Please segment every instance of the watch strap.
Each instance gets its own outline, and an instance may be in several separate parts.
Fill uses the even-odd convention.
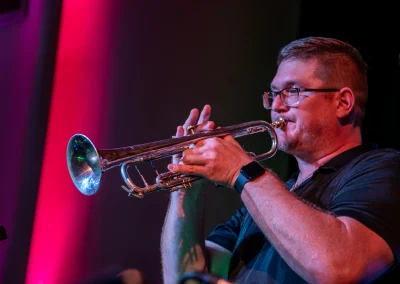
[[[240,172],[239,175],[236,180],[234,185],[234,189],[240,194],[243,191],[244,185],[250,180]]]
[[[243,190],[244,186],[247,182],[251,181],[265,173],[266,169],[264,168],[255,161],[253,161],[248,164],[243,166],[241,169],[237,178],[234,185],[234,188],[240,195]],[[250,167],[248,166],[252,166],[252,168],[256,167],[258,172],[254,173],[249,173],[245,171]]]

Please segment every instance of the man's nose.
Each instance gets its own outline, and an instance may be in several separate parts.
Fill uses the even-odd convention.
[[[280,95],[276,96],[272,103],[271,110],[275,112],[280,112],[287,111],[288,109],[288,107],[283,104],[282,100]]]

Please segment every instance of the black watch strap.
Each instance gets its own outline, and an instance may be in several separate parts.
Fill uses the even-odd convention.
[[[253,161],[248,164],[243,166],[240,171],[239,175],[236,180],[234,186],[235,190],[239,193],[243,192],[244,185],[248,182],[253,180],[265,173],[266,169],[260,165],[260,164],[255,161]]]

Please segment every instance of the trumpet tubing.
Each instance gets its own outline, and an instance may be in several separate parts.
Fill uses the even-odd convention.
[[[119,166],[121,167],[121,175],[126,184],[121,187],[131,196],[143,197],[145,194],[162,190],[167,190],[174,191],[185,188],[191,187],[191,182],[202,178],[198,176],[193,176],[167,172],[159,174],[155,168],[157,176],[155,184],[149,184],[139,172],[145,186],[141,187],[134,184],[128,173],[128,168],[133,165],[144,163],[150,163],[153,167],[153,161],[181,153],[195,143],[206,138],[217,137],[221,138],[230,134],[235,138],[267,131],[272,139],[272,145],[269,151],[260,155],[253,157],[258,161],[264,160],[273,157],[277,151],[277,137],[274,128],[281,128],[285,126],[285,121],[281,119],[276,122],[270,123],[263,121],[257,121],[249,122],[217,129],[204,131],[186,136],[137,145],[120,148],[108,149],[97,149],[87,136],[80,134],[76,134],[71,137],[67,146],[67,165],[72,180],[77,189],[83,194],[89,196],[95,194],[99,190],[102,176],[104,172],[112,168]]]

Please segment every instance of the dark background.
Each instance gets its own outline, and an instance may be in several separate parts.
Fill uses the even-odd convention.
[[[350,6],[349,1],[240,1],[222,1],[203,3],[180,1],[175,2],[118,0],[110,2],[109,27],[113,49],[105,60],[111,64],[107,68],[108,100],[106,112],[98,113],[108,122],[100,127],[105,134],[103,141],[98,141],[100,148],[120,147],[165,139],[174,134],[176,126],[183,123],[192,107],[200,108],[208,102],[213,108],[213,119],[221,126],[261,119],[269,121],[269,113],[263,109],[260,96],[268,87],[276,68],[276,56],[280,48],[296,38],[307,36],[321,36],[336,37],[352,44],[359,49],[369,65],[370,93],[363,135],[365,142],[384,147],[399,148],[399,143],[394,137],[398,128],[399,78],[399,25],[394,4],[361,4]],[[63,13],[61,0],[30,0],[28,12],[22,21],[15,22],[6,17],[0,19],[0,92],[3,107],[0,113],[1,151],[0,225],[7,227],[8,239],[0,242],[0,283],[24,283],[37,205],[43,155],[49,123],[49,110],[53,93],[60,23]],[[128,199],[119,187],[122,182],[118,169],[106,173],[101,191],[92,198],[88,224],[82,245],[76,255],[76,259],[83,259],[86,265],[78,268],[68,262],[72,270],[63,273],[63,282],[70,283],[94,274],[114,264],[140,269],[152,282],[161,282],[159,241],[169,196],[167,192],[146,196],[144,200]],[[211,186],[206,189],[205,231],[209,232],[217,223],[225,221],[242,203],[237,195],[226,189],[216,189]],[[284,179],[295,166],[292,159],[279,152],[275,157],[264,162]],[[65,152],[52,154],[64,160]],[[60,184],[70,184],[70,180],[61,180]],[[253,147],[262,148],[260,142]]]

